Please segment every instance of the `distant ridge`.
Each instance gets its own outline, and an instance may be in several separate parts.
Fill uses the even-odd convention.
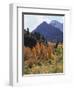
[[[48,24],[50,24],[55,27],[59,29],[63,32],[63,24],[55,20],[53,20]]]

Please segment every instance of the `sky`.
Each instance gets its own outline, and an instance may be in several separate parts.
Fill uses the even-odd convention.
[[[49,24],[52,20],[56,20],[62,23],[64,23],[64,16],[46,16],[42,15],[44,16],[40,15],[24,15],[24,29],[30,28],[29,29],[30,32],[34,30],[38,25],[45,21],[46,22]]]

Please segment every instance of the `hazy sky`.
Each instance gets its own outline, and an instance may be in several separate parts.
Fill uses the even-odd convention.
[[[38,25],[44,21],[45,21],[49,24],[52,20],[56,20],[62,23],[64,23],[64,16],[46,16],[42,15],[44,16],[40,15],[24,15],[24,29],[29,28],[29,30],[30,32],[34,30]]]

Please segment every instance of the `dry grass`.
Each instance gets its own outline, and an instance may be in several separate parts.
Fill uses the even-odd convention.
[[[49,45],[48,47],[43,45],[44,44],[39,45],[38,43],[36,46],[37,47],[31,48],[33,49],[28,48],[24,48],[24,56],[25,54],[24,61],[24,74],[38,74],[53,73],[62,73],[63,71],[63,48],[61,46],[63,45],[59,45],[54,51],[54,48],[53,47]]]

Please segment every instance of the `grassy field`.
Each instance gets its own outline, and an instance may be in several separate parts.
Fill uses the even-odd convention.
[[[54,48],[54,45],[50,45],[50,44],[47,46],[46,46],[42,44],[37,44],[34,48],[30,49],[32,48],[24,47],[24,74],[44,74],[48,73],[46,74],[51,73],[63,73],[63,45],[61,44],[59,44],[57,48]]]

